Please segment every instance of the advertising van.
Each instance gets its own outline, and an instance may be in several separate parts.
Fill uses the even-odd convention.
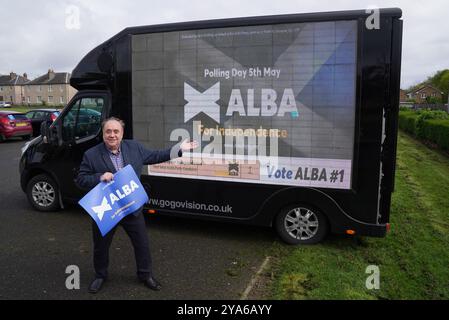
[[[124,139],[136,139],[150,149],[166,149],[189,139],[199,141],[198,148],[166,163],[146,166],[140,175],[150,199],[144,207],[145,212],[273,227],[284,241],[293,244],[318,243],[329,233],[384,237],[389,227],[391,195],[394,189],[402,39],[401,9],[380,9],[380,11],[351,11],[254,17],[167,24],[127,28],[88,53],[73,70],[70,84],[79,91],[52,124],[42,124],[41,135],[24,146],[21,161],[21,185],[30,202],[37,210],[48,211],[63,208],[66,201],[78,201],[85,193],[74,183],[85,150],[102,142],[101,121],[111,116],[119,117],[126,122]]]

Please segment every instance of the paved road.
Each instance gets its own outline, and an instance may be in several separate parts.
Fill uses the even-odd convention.
[[[75,205],[60,212],[45,213],[34,211],[28,203],[25,195],[20,188],[18,166],[22,141],[18,140],[0,143],[0,179],[1,183],[0,204],[0,299],[238,299],[265,257],[264,251],[276,239],[274,233],[270,229],[215,223],[186,219],[179,219],[157,216],[147,217],[147,226],[150,239],[155,275],[164,286],[161,292],[153,292],[137,282],[133,250],[130,242],[123,229],[117,230],[110,250],[110,278],[101,292],[96,295],[88,294],[87,288],[93,276],[92,262],[91,221],[89,216]],[[69,275],[64,272],[69,265],[79,266],[81,285],[80,290],[68,290],[65,285],[66,279]]]

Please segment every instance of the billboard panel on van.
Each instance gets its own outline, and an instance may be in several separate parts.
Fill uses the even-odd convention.
[[[168,163],[149,166],[146,173],[152,175],[184,178],[340,189],[350,189],[353,158],[356,96],[357,21],[335,21],[331,22],[296,23],[194,30],[132,35],[132,89],[134,138],[153,149],[166,148],[187,138],[200,141],[200,148]]]

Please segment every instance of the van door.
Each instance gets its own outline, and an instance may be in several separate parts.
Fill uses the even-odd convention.
[[[108,112],[110,99],[108,94],[97,93],[95,94],[84,94],[73,100],[70,106],[64,110],[63,114],[58,119],[57,131],[58,141],[59,174],[60,188],[63,198],[78,199],[82,197],[84,192],[78,188],[75,181],[84,152],[102,141],[101,126],[102,121]]]

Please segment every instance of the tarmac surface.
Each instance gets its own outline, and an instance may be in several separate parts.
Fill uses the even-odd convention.
[[[25,144],[20,139],[0,143],[0,179],[2,187],[0,197],[0,299],[66,299],[70,300],[115,299],[162,299],[166,300],[179,299],[239,299],[265,258],[266,249],[277,239],[272,229],[160,216],[146,216],[154,273],[163,286],[161,291],[155,292],[145,287],[137,281],[134,254],[131,242],[121,227],[116,231],[110,251],[109,278],[100,292],[95,295],[88,293],[87,289],[93,277],[91,218],[78,205],[72,205],[62,211],[46,213],[35,211],[28,202],[25,194],[20,187],[20,176],[19,172],[20,148]],[[67,290],[66,279],[72,280],[75,274],[73,271],[65,273],[68,266],[75,266],[79,269],[80,289]]]

